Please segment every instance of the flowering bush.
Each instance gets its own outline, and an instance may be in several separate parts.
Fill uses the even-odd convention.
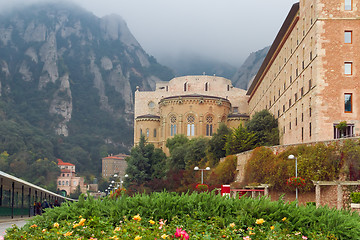
[[[148,195],[144,194],[135,195],[131,197],[126,195],[115,200],[107,198],[97,201],[90,197],[85,200],[82,196],[77,203],[64,203],[59,207],[47,211],[42,215],[34,217],[22,228],[13,227],[7,230],[6,239],[90,239],[95,240],[106,239],[123,240],[172,239],[176,240],[199,239],[246,239],[250,240],[265,239],[316,239],[320,240],[331,239],[360,239],[360,216],[344,211],[334,211],[327,208],[306,207],[302,206],[295,207],[295,203],[284,203],[280,201],[271,201],[265,198],[255,199],[245,197],[240,199],[226,198],[210,193],[179,194],[163,192]]]
[[[209,188],[210,187],[206,184],[197,184],[195,188],[200,192],[203,192],[208,190]]]
[[[110,198],[115,199],[122,195],[126,193],[126,189],[124,188],[120,188],[116,189],[113,193],[110,194]]]
[[[292,177],[288,179],[287,180],[287,185],[291,187],[295,187],[300,188],[305,186],[306,184],[304,179],[300,177]]]

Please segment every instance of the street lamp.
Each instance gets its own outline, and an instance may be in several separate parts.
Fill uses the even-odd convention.
[[[288,156],[288,159],[293,160],[295,159],[295,176],[297,179],[297,157],[295,157],[295,156],[291,154],[291,155]],[[296,186],[296,206],[298,206],[298,189]]]
[[[112,181],[112,183],[116,183],[116,187],[118,187],[120,184],[120,188],[122,188],[123,182],[124,182],[122,178],[122,176],[121,178],[118,174],[114,174],[114,178],[118,178],[119,176],[119,182],[116,182]],[[125,173],[124,178],[127,178],[128,176],[128,174],[126,174]]]
[[[200,170],[201,172],[201,184],[203,184],[203,172],[204,170],[209,171],[210,169],[210,167],[206,167],[205,169],[198,169],[200,168],[196,166],[195,168],[194,166],[194,170],[196,171]]]

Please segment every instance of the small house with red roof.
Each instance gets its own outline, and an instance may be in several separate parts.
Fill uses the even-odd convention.
[[[86,191],[86,187],[84,183],[84,179],[81,177],[77,177],[76,174],[75,169],[75,165],[67,162],[62,161],[61,159],[57,159],[58,163],[58,167],[60,168],[61,172],[61,173],[57,180],[57,188],[60,192],[61,190],[62,195],[67,196],[75,192],[78,186],[80,186],[80,191],[83,193],[87,192]]]

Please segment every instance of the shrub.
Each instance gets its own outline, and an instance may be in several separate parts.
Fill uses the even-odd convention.
[[[106,239],[134,239],[137,235],[142,236],[146,239],[161,239],[160,233],[173,236],[177,228],[182,228],[189,234],[191,239],[242,239],[248,235],[253,239],[301,239],[302,235],[312,239],[360,239],[360,216],[347,211],[338,211],[327,207],[303,206],[296,207],[295,203],[285,203],[281,201],[271,201],[266,198],[259,198],[255,199],[244,197],[240,199],[222,197],[213,193],[203,193],[181,194],[162,192],[149,194],[138,194],[131,197],[126,195],[115,200],[108,198],[97,201],[90,197],[86,200],[81,195],[78,202],[70,203],[65,203],[60,207],[49,209],[42,215],[35,217],[21,229],[13,228],[8,231],[7,239],[21,239],[21,235],[26,239],[56,239],[61,238],[66,234],[72,234],[65,239],[91,238]],[[164,231],[159,231],[160,224]]]
[[[350,195],[352,203],[360,203],[360,192],[352,192]]]

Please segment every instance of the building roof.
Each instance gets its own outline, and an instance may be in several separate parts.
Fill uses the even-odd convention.
[[[58,166],[74,166],[76,165],[67,162],[63,162],[61,159],[57,159],[58,163]]]
[[[225,101],[229,101],[228,99],[221,97],[213,96],[209,95],[193,94],[186,94],[188,95],[183,95],[171,96],[160,99],[162,100],[160,101],[164,100],[180,98],[202,98],[200,97],[204,98],[217,99],[221,99]]]
[[[129,157],[129,155],[123,154],[118,154],[116,155],[110,156],[102,158],[104,160],[108,159],[109,160],[123,160],[127,157]]]
[[[249,100],[250,100],[253,93],[256,89],[258,85],[261,82],[263,74],[268,70],[267,66],[272,64],[271,60],[272,60],[273,56],[277,54],[277,52],[278,48],[281,43],[298,12],[299,10],[299,2],[294,4],[293,5],[286,18],[275,39],[270,48],[268,53],[265,58],[260,68],[251,84],[249,88],[248,87],[247,95],[251,95]]]
[[[160,119],[160,116],[150,114],[146,114],[146,115],[137,116],[136,119],[143,118],[151,118]]]
[[[249,115],[245,114],[237,113],[232,113],[228,115],[228,118],[239,118],[237,117],[245,118],[249,118]]]

